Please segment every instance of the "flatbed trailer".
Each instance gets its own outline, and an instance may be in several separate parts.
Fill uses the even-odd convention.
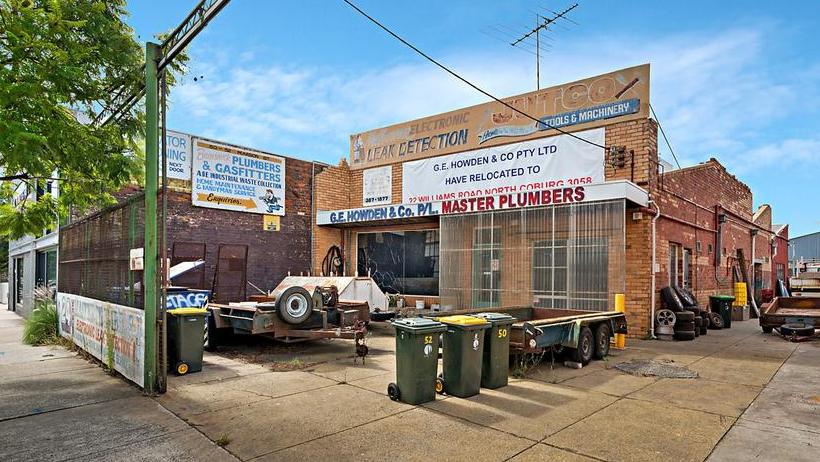
[[[449,311],[436,311],[424,310],[416,313],[423,316],[432,317],[462,314],[466,315],[484,312],[495,312],[504,313],[517,318],[510,331],[510,354],[539,353],[545,350],[563,347],[578,350],[580,345],[582,350],[593,347],[594,351],[583,351],[584,358],[591,355],[602,357],[608,355],[610,338],[616,334],[627,334],[627,322],[624,313],[614,311],[594,312],[577,310],[528,307],[505,307],[501,308],[484,308]],[[588,346],[583,336],[586,327],[593,335],[594,343]]]
[[[356,356],[364,358],[368,353],[368,348],[365,342],[369,320],[369,308],[366,301],[345,301],[339,300],[333,308],[314,309],[310,317],[306,322],[296,325],[289,324],[281,319],[272,304],[259,303],[254,306],[250,304],[222,304],[212,303],[207,306],[210,312],[208,324],[210,342],[209,349],[221,343],[219,332],[230,330],[231,334],[248,335],[263,335],[285,343],[292,343],[320,339],[354,339]]]
[[[785,324],[800,324],[813,325],[816,329],[820,328],[820,298],[802,297],[776,297],[763,311],[760,317],[759,322],[763,332],[769,333]]]

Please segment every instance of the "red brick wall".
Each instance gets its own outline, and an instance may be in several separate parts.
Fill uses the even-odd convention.
[[[280,218],[280,231],[263,231],[263,215],[191,206],[191,192],[169,190],[167,216],[168,254],[170,258],[174,242],[197,242],[206,244],[205,288],[210,290],[216,268],[218,251],[220,244],[248,245],[247,280],[260,288],[267,290],[273,289],[288,273],[297,274],[310,271],[310,241],[312,222],[312,163],[288,158],[286,162],[286,215]],[[256,291],[249,285],[246,292],[252,295]]]

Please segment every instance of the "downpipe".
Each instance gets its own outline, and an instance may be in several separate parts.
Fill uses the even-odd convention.
[[[652,245],[651,268],[652,273],[651,288],[651,308],[650,331],[650,339],[657,339],[654,331],[655,325],[656,288],[656,275],[657,277],[656,266],[657,262],[656,257],[656,223],[661,214],[660,208],[654,200],[649,200],[650,204],[655,207],[656,213],[652,220],[651,230],[652,238]]]

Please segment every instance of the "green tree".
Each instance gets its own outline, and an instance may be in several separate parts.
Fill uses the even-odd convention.
[[[0,171],[0,175],[20,177],[14,182],[4,181],[0,191],[0,221],[0,235],[13,239],[29,234],[38,234],[68,214],[70,205],[76,212],[113,202],[111,193],[141,174],[140,152],[144,133],[144,115],[140,106],[105,125],[95,123],[103,109],[113,105],[119,88],[134,92],[143,80],[144,52],[133,31],[123,20],[127,17],[126,0],[0,0]],[[20,194],[26,186],[32,191],[53,176],[59,176],[60,194],[57,199],[46,193],[35,200],[33,195]],[[179,61],[184,64],[187,58],[183,55]]]

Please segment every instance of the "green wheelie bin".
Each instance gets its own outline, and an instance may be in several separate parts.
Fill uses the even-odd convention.
[[[168,368],[179,375],[184,375],[190,372],[198,372],[202,370],[202,363],[204,344],[204,335],[207,310],[203,308],[178,308],[167,311],[168,327],[167,331],[168,339]]]
[[[456,315],[436,318],[441,322],[447,325],[443,338],[443,374],[436,381],[436,391],[440,393],[445,392],[450,395],[465,398],[479,394],[481,384],[483,348],[484,342],[484,330],[489,328],[491,324],[486,320],[473,316]]]
[[[502,387],[507,385],[509,372],[509,356],[510,328],[517,319],[506,314],[498,313],[479,313],[474,315],[490,322],[490,327],[485,330],[481,378],[481,387],[493,389]]]
[[[396,383],[389,383],[387,391],[389,397],[393,400],[401,401],[408,404],[419,404],[435,400],[436,373],[438,368],[439,337],[446,329],[445,325],[433,319],[418,318],[405,318],[393,321],[392,324],[396,330]]]
[[[731,328],[732,314],[732,303],[736,297],[724,295],[713,295],[709,297],[710,299],[710,307],[712,312],[719,313],[724,323],[724,328]]]

